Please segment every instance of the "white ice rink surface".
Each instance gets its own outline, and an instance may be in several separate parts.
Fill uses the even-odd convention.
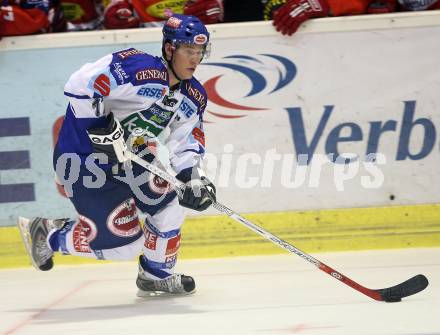
[[[32,269],[0,270],[0,335],[11,334],[70,334],[81,335],[92,334],[123,335],[204,334],[241,335],[250,334],[259,335],[280,334],[328,335],[339,334],[440,335],[440,248],[318,254],[313,256],[368,288],[382,288],[397,284],[419,273],[425,274],[431,282],[425,291],[396,303],[376,302],[339,282],[295,255],[264,256],[183,261],[177,264],[180,271],[194,276],[198,291],[192,296],[169,298],[136,298],[135,282],[138,267],[134,262],[111,264],[76,266],[56,266],[52,271],[44,273]]]

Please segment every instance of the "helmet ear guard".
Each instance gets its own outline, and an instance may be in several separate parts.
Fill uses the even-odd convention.
[[[165,44],[167,43],[171,44],[173,51],[174,52],[177,48],[173,43],[172,41],[163,41],[162,46],[162,54],[163,58],[167,63],[169,60],[167,58],[165,50]]]

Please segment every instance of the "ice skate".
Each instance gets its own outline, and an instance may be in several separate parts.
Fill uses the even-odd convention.
[[[47,237],[50,231],[55,228],[60,229],[67,219],[51,220],[37,217],[31,220],[23,217],[19,217],[17,224],[26,249],[33,266],[37,269],[43,271],[49,271],[53,266],[53,253],[47,242]]]
[[[138,288],[137,297],[174,296],[187,295],[195,293],[195,281],[191,276],[187,276],[182,274],[173,274],[165,279],[159,280],[154,280],[145,276],[144,271],[141,265],[139,265],[139,271],[138,276],[136,282]]]

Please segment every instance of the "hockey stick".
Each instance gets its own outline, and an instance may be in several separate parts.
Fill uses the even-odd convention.
[[[361,285],[313,257],[251,222],[227,207],[215,201],[213,205],[218,211],[224,213],[236,221],[244,225],[256,233],[262,236],[277,245],[290,252],[299,256],[309,262],[313,264],[319,269],[323,271],[345,284],[369,297],[378,301],[395,302],[399,302],[403,298],[417,293],[425,289],[429,284],[427,278],[421,274],[415,276],[397,285],[388,288],[380,289],[370,289]],[[179,195],[183,184],[173,176],[161,169],[149,163],[128,150],[125,154],[128,158],[171,184]]]

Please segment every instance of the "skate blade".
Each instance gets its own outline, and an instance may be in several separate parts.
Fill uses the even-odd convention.
[[[29,258],[33,266],[38,270],[40,269],[33,259],[32,254],[31,246],[32,244],[31,238],[29,230],[29,225],[31,221],[32,220],[23,217],[19,217],[17,223],[22,240],[26,250]]]
[[[180,297],[189,296],[195,293],[196,290],[190,291],[192,292],[178,293],[174,293],[158,291],[148,291],[138,290],[136,296],[140,298],[165,298]]]

